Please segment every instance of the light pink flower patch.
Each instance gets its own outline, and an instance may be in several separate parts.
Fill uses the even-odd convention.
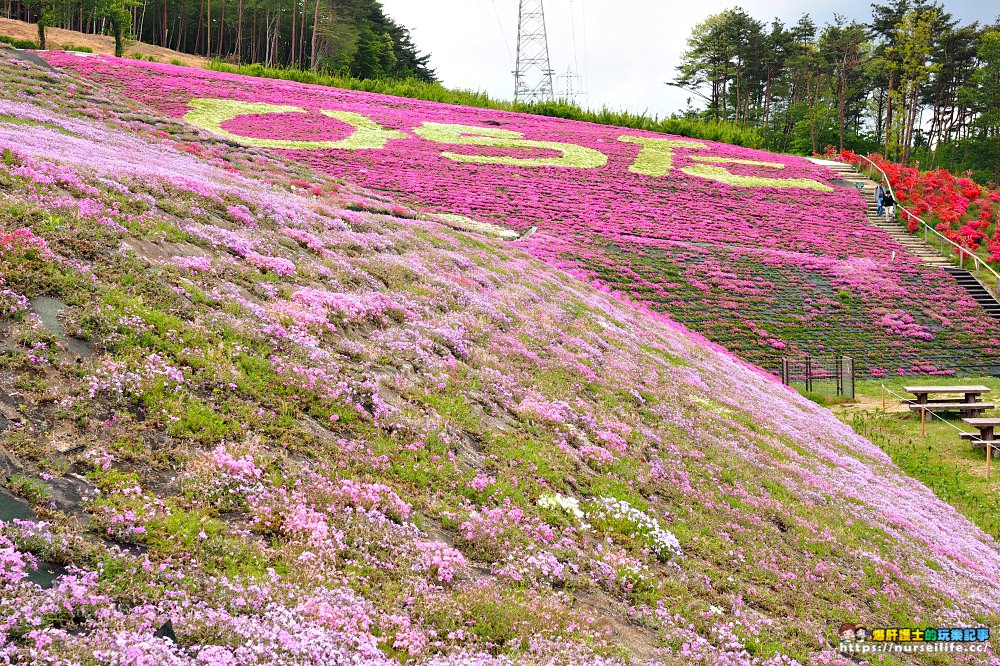
[[[171,258],[170,262],[175,266],[198,273],[208,273],[212,271],[212,261],[210,257],[195,257],[177,256]]]

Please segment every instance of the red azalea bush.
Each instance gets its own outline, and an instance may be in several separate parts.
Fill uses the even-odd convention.
[[[969,176],[957,177],[945,169],[926,171],[889,162],[879,154],[868,156],[888,177],[899,203],[932,225],[947,238],[972,253],[985,249],[987,261],[1000,262],[1000,228],[997,224],[1000,198],[1000,191],[990,190],[976,183]],[[844,150],[841,156],[845,161],[858,165],[862,160],[857,154]],[[917,231],[918,223],[909,217],[909,231]]]

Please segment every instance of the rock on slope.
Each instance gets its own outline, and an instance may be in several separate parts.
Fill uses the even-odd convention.
[[[594,290],[494,238],[456,231],[420,213],[273,157],[205,137],[178,122],[103,96],[101,90],[6,58],[0,61],[0,430],[8,487],[34,501],[36,519],[5,522],[0,530],[0,656],[18,663],[387,664],[851,663],[835,653],[836,629],[845,620],[875,626],[988,626],[1000,620],[1000,554],[994,542],[832,416],[667,320]],[[69,567],[54,583],[41,587],[29,576],[36,560]]]

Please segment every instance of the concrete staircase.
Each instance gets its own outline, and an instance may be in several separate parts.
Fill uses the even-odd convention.
[[[954,261],[949,258],[942,256],[938,250],[926,242],[918,235],[910,232],[904,224],[900,222],[898,211],[895,219],[887,221],[884,215],[877,216],[877,204],[874,199],[874,184],[870,192],[866,192],[866,196],[869,200],[866,217],[871,224],[880,228],[893,238],[897,243],[905,247],[908,252],[919,259],[922,264],[944,267],[954,266]]]
[[[877,204],[874,197],[876,183],[864,175],[860,173],[850,164],[829,162],[824,161],[823,165],[829,167],[840,175],[842,180],[853,185],[862,184],[861,190],[865,197],[868,204],[866,217],[870,224],[883,230],[890,236],[910,254],[919,259],[922,264],[941,267],[947,267],[954,266],[954,261],[941,255],[936,248],[925,242],[920,236],[910,233],[901,219],[897,209],[895,219],[887,221],[884,216],[877,216]]]
[[[876,183],[856,170],[853,165],[823,160],[812,160],[837,172],[846,183],[855,186],[859,183],[868,204],[866,216],[869,223],[882,229],[909,253],[919,259],[922,264],[941,268],[955,279],[958,284],[981,306],[991,318],[1000,320],[1000,302],[971,272],[956,266],[954,260],[941,255],[937,249],[924,241],[920,236],[909,232],[897,211],[895,219],[887,221],[884,216],[877,216],[877,204],[874,197]]]
[[[1000,320],[1000,303],[976,278],[971,272],[963,269],[951,267],[947,267],[943,269],[954,277],[957,282],[981,305],[992,318]]]

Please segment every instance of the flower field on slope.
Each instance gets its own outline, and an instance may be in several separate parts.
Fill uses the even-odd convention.
[[[836,629],[843,620],[872,626],[996,626],[1000,621],[1000,556],[995,541],[896,468],[883,453],[814,405],[670,323],[593,289],[499,239],[457,232],[402,205],[326,179],[288,161],[201,138],[179,122],[126,108],[99,90],[3,58],[0,62],[0,461],[9,488],[33,502],[35,518],[0,522],[0,659],[33,664],[403,664],[502,666],[517,664],[851,664],[835,653]],[[42,561],[67,567],[54,583],[38,585],[31,571]],[[996,637],[985,654],[967,654],[965,663],[995,663]],[[153,636],[169,619],[177,640]],[[63,303],[54,320],[41,305]]]
[[[877,376],[896,371],[911,374],[989,371],[1000,351],[1000,327],[943,271],[923,268],[884,232],[864,222],[864,199],[852,188],[831,184],[833,173],[806,160],[730,146],[571,121],[452,106],[294,83],[64,54],[48,54],[49,61],[85,77],[120,89],[125,95],[235,143],[280,151],[315,170],[386,193],[428,211],[457,215],[521,232],[535,225],[539,231],[520,243],[535,256],[668,315],[760,366],[775,371],[783,355],[849,353],[862,371]]]

